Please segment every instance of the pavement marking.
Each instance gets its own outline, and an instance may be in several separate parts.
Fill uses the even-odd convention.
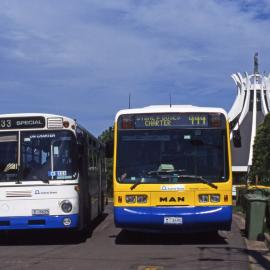
[[[137,270],[164,270],[164,267],[162,266],[152,266],[154,265],[148,266],[141,265],[139,266],[138,266]]]

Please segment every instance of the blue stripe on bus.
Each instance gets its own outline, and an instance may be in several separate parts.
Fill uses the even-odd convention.
[[[137,229],[141,230],[146,229],[153,229],[175,231],[201,231],[224,230],[230,230],[232,218],[232,206],[207,206],[203,207],[198,207],[114,207],[114,213],[115,225],[120,228],[129,229]],[[164,224],[164,217],[178,217],[182,218],[182,224]]]
[[[45,216],[33,216],[5,217],[0,217],[0,230],[7,230],[28,229],[49,229],[74,228],[78,227],[79,221],[79,215],[77,214],[73,214],[71,215],[67,215]],[[70,218],[71,222],[71,224],[67,226],[63,225],[63,220],[66,218]]]

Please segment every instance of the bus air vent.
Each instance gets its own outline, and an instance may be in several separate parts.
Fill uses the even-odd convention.
[[[10,226],[10,221],[6,220],[2,220],[1,222],[0,220],[0,226]]]
[[[31,190],[27,191],[16,191],[12,190],[14,191],[6,191],[6,197],[32,197],[32,192]]]
[[[59,118],[54,117],[56,118],[49,118],[48,117],[47,124],[48,129],[52,129],[63,128],[63,118],[57,117]]]
[[[45,220],[28,220],[28,225],[45,225],[46,224]]]

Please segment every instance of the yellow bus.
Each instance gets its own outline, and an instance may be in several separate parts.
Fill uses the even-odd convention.
[[[116,114],[114,133],[114,163],[113,167],[114,201],[114,219],[116,227],[128,230],[151,231],[193,232],[226,230],[230,230],[232,218],[232,178],[229,129],[227,113],[221,108],[196,107],[189,105],[175,105],[173,106],[151,106],[143,108],[121,110]]]

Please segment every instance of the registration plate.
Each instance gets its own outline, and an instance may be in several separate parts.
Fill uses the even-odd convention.
[[[183,224],[183,220],[182,217],[164,217],[164,224]]]
[[[32,215],[49,215],[49,209],[32,209]]]

